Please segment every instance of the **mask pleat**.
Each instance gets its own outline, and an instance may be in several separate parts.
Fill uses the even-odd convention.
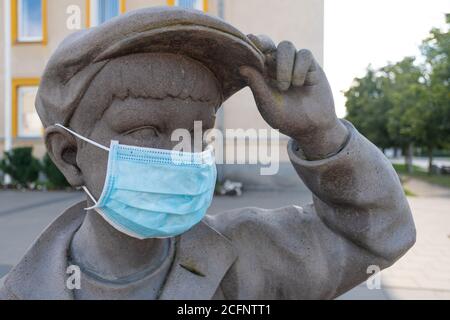
[[[109,218],[113,220],[114,222],[135,234],[137,234],[142,238],[155,238],[172,237],[177,236],[187,231],[202,220],[207,209],[205,208],[189,215],[182,216],[178,216],[162,214],[150,214],[142,212],[139,213],[132,210],[127,214],[122,213],[126,211],[117,211],[108,207],[102,208]]]
[[[125,204],[130,208],[155,212],[162,212],[179,215],[192,213],[210,204],[211,199],[209,190],[199,196],[181,195],[174,196],[174,195],[163,194],[147,193],[126,190],[116,189],[111,192],[110,198],[116,202]]]
[[[116,173],[116,187],[122,189],[153,193],[181,195],[198,195],[207,191],[211,186],[210,181],[215,178],[210,168],[201,168],[185,167],[176,165],[158,164],[154,164],[148,165],[140,163],[136,163],[125,160],[118,161]]]

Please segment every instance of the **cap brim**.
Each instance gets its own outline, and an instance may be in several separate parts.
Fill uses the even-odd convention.
[[[98,26],[73,33],[60,44],[48,62],[41,80],[36,100],[36,108],[44,126],[59,123],[66,124],[69,120],[92,80],[112,58],[135,53],[160,52],[185,55],[202,63],[214,73],[222,87],[222,93],[224,101],[245,86],[247,82],[239,75],[239,67],[250,66],[264,73],[265,65],[265,56],[252,42],[249,38],[231,25],[220,19],[195,10],[187,10],[177,7],[153,7],[128,12]]]
[[[239,75],[239,67],[244,66],[251,66],[262,72],[264,71],[265,57],[251,41],[245,35],[238,35],[219,29],[203,25],[187,24],[166,26],[137,33],[115,43],[108,47],[96,57],[95,62],[135,53],[154,52],[171,53],[185,55],[202,63],[213,72],[221,84],[224,100],[246,86],[246,81]]]

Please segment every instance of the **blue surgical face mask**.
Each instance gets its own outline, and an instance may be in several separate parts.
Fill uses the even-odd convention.
[[[57,125],[79,138],[109,152],[107,173],[102,193],[97,202],[86,187],[82,187],[94,202],[95,206],[86,209],[94,209],[107,221],[118,230],[132,237],[140,239],[174,237],[187,231],[202,220],[211,203],[215,187],[217,173],[212,148],[207,148],[203,153],[191,153],[123,145],[111,140],[110,148],[97,143],[61,125]]]

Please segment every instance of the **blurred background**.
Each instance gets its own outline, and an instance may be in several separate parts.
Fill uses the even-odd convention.
[[[357,129],[381,149],[392,162],[401,179],[417,224],[418,238],[416,246],[395,265],[381,274],[381,287],[370,290],[364,283],[339,299],[450,299],[450,172],[450,60],[450,2],[446,0],[133,0],[2,0],[0,10],[0,184],[0,279],[16,263],[43,229],[70,204],[83,199],[83,194],[70,188],[65,180],[46,154],[43,139],[43,129],[34,107],[34,102],[41,75],[50,56],[64,38],[71,33],[98,25],[116,16],[138,8],[166,5],[198,9],[226,20],[244,33],[267,34],[277,43],[283,40],[291,40],[297,47],[310,49],[326,72],[333,90],[338,115],[351,121]],[[210,213],[246,206],[273,208],[293,204],[301,205],[311,201],[311,195],[291,167],[286,153],[287,137],[267,141],[280,169],[276,176],[260,176],[261,163],[220,165],[218,191]],[[225,103],[218,114],[216,126],[220,129],[270,129],[258,112],[249,89],[244,89]],[[234,141],[225,144],[245,155],[252,145],[258,146],[258,141],[249,137],[242,142]]]

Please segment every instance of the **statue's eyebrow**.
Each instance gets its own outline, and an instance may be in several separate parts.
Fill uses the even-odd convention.
[[[155,128],[160,132],[165,131],[165,120],[161,115],[162,101],[165,99],[138,98],[130,97],[131,101],[130,101],[129,105],[126,100],[118,99],[118,104],[114,104],[114,99],[103,111],[101,117],[106,117],[108,122],[117,130],[121,132],[125,132],[140,127],[147,126],[151,126]],[[159,105],[155,105],[155,108],[151,108],[150,106],[143,103],[141,104],[136,104],[130,102],[132,101],[140,101],[142,102],[148,100],[154,100],[159,101]],[[106,112],[113,107],[113,109],[111,114],[106,115]],[[130,119],[128,120],[124,119],[124,117]]]

